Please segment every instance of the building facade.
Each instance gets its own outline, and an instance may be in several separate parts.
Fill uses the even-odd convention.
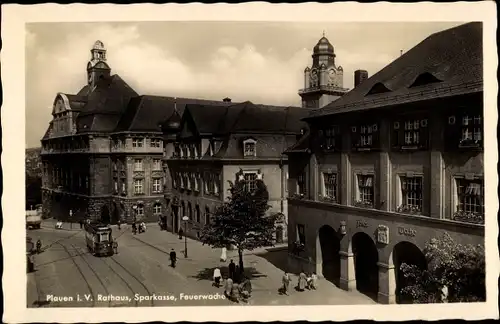
[[[26,174],[31,177],[37,178],[41,178],[42,176],[42,165],[40,153],[41,153],[41,148],[37,147],[38,148],[32,148],[26,149],[25,154],[25,162]]]
[[[247,181],[247,189],[251,191],[255,188],[255,179],[262,179],[269,190],[269,214],[280,214],[276,227],[276,242],[284,242],[287,238],[287,190],[288,164],[287,157],[282,154],[287,148],[295,143],[300,136],[305,133],[307,125],[299,120],[309,113],[300,107],[282,107],[257,105],[250,102],[232,103],[226,98],[224,105],[209,105],[205,104],[187,105],[182,115],[181,121],[174,115],[166,128],[173,131],[166,132],[165,172],[169,172],[171,180],[167,185],[165,194],[170,213],[166,217],[167,230],[178,232],[181,228],[189,237],[198,238],[202,227],[209,222],[217,207],[227,200],[229,193],[229,181],[233,182],[240,177]],[[183,216],[187,216],[188,221],[183,222]]]
[[[288,203],[289,265],[291,269],[313,271],[345,290],[358,289],[382,303],[405,302],[398,292],[406,283],[398,267],[404,262],[426,268],[426,261],[422,251],[426,243],[446,233],[462,244],[484,244],[484,205],[482,27],[480,23],[470,23],[431,35],[412,49],[335,101],[323,108],[315,111],[306,119],[310,130],[307,135],[288,150],[290,199]]]

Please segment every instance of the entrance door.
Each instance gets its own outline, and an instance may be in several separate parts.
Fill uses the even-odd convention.
[[[101,222],[104,224],[109,224],[110,222],[110,215],[109,208],[105,204],[101,209]]]
[[[355,269],[355,273],[357,290],[376,300],[378,292],[378,251],[371,237],[362,232],[358,232],[353,236],[352,243],[352,250],[354,255]]]
[[[323,225],[320,229],[318,233],[319,239],[319,247],[318,256],[321,255],[321,262],[322,266],[321,270],[324,278],[338,286],[340,281],[340,241],[336,231],[332,227],[328,225]]]

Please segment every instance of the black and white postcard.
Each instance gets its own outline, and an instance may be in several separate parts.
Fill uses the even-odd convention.
[[[496,22],[494,2],[436,4],[301,4],[79,5],[2,6],[2,130],[4,294],[6,322],[198,321],[339,320],[483,319],[497,317],[498,231],[496,108],[497,87]]]

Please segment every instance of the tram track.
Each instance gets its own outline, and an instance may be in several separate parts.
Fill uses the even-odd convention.
[[[74,259],[72,254],[69,252],[68,248],[61,243],[59,242],[54,242],[57,244],[61,246],[70,257],[73,263],[77,269],[85,283],[86,283],[88,289],[91,296],[94,296],[94,292],[90,284],[84,274],[81,268]],[[95,298],[92,298],[92,307],[95,307],[96,301],[95,303]]]
[[[124,266],[112,256],[108,258],[117,264],[117,265],[123,269],[126,273],[137,281],[144,289],[147,292],[148,296],[152,296],[153,295],[150,290],[146,287],[146,285],[133,274]],[[133,290],[127,282],[127,285],[132,291],[135,295],[136,292],[134,291]],[[154,302],[151,298],[150,303],[151,301],[151,306],[154,307]],[[136,301],[136,306],[138,306],[138,301]],[[117,273],[114,269],[115,273]],[[121,279],[125,281],[123,278]]]
[[[114,269],[104,260],[106,259],[99,259],[105,264],[109,267],[114,274],[116,274],[116,276],[120,278],[123,283],[127,286],[128,290],[129,290],[134,294],[136,293],[129,283]],[[135,306],[138,307],[138,302],[139,301],[135,300]]]
[[[86,259],[83,255],[85,254],[83,253],[81,253],[79,249],[73,244],[71,244],[72,248],[76,251],[77,254],[83,261],[88,267],[102,286],[104,290],[106,295],[109,295],[109,291],[107,287],[95,270]],[[111,307],[111,301],[108,301],[108,306]]]

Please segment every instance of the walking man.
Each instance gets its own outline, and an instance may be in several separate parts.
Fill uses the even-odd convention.
[[[121,222],[119,218],[117,221],[117,224],[118,230],[121,230]]]
[[[115,254],[118,254],[117,250],[118,246],[118,244],[116,240],[114,240],[112,244],[113,249]]]
[[[176,264],[176,253],[172,247],[170,254],[171,267],[174,268],[175,268]]]
[[[236,272],[236,266],[232,259],[230,261],[229,267],[228,265],[229,271],[229,277],[234,280],[235,270]]]

